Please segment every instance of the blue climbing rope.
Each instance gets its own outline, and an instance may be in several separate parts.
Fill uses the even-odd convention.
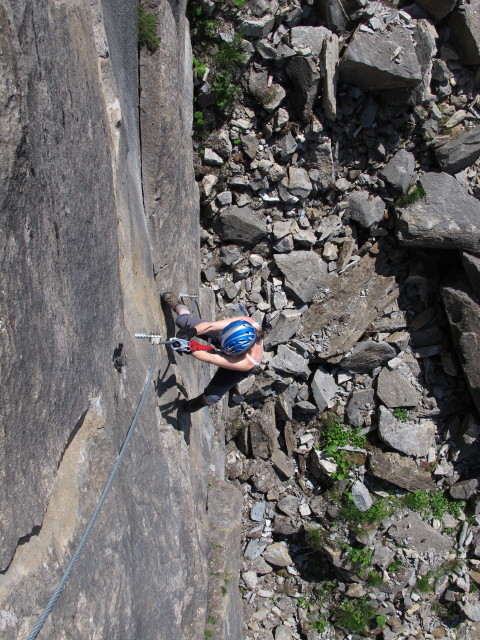
[[[140,401],[130,426],[115,463],[96,508],[74,553],[59,583],[48,604],[39,619],[37,623],[28,636],[27,640],[34,640],[40,632],[44,624],[55,605],[67,582],[78,560],[83,548],[87,541],[116,475],[123,458],[144,404],[154,372],[157,350],[155,342],[152,346],[152,355],[150,372]]]

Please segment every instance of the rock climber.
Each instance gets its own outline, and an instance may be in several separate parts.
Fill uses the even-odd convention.
[[[163,303],[172,309],[178,315],[175,322],[179,330],[177,337],[190,340],[196,336],[200,336],[213,339],[221,352],[201,351],[194,351],[191,355],[199,360],[213,364],[220,367],[202,393],[198,397],[188,400],[183,407],[187,412],[192,413],[206,406],[210,406],[216,403],[231,389],[250,374],[255,368],[259,366],[263,355],[263,342],[264,332],[259,324],[247,316],[239,316],[216,321],[208,321],[192,316],[187,306],[172,292],[165,292],[161,297]]]

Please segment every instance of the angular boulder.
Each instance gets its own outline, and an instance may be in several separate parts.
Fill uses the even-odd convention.
[[[417,246],[457,249],[468,251],[474,254],[480,254],[480,202],[468,194],[467,190],[454,178],[446,173],[430,173],[422,175],[417,184],[421,185],[422,191],[417,187],[418,198],[415,202],[397,209],[396,230],[398,238],[401,244]]]
[[[289,96],[291,104],[296,114],[300,120],[307,121],[311,113],[315,99],[317,95],[320,79],[320,74],[314,62],[311,57],[295,56],[289,60],[286,66],[286,71],[294,89]]]
[[[216,223],[216,227],[217,231],[225,241],[234,242],[250,245],[254,244],[263,238],[266,234],[266,224],[260,215],[247,206],[243,207],[233,206],[221,213]]]
[[[428,552],[433,549],[438,553],[447,552],[453,545],[453,541],[440,533],[423,521],[421,517],[416,513],[411,513],[389,527],[388,533],[396,542],[410,549],[414,549],[417,553]]]
[[[394,188],[403,193],[407,191],[412,182],[415,169],[415,158],[413,154],[403,149],[401,149],[394,155],[380,172],[380,176],[387,180]]]
[[[468,129],[456,136],[439,137],[435,142],[435,153],[438,163],[442,170],[450,174],[455,174],[460,172],[474,163],[480,156],[480,125],[470,129]]]
[[[303,379],[307,379],[310,374],[310,371],[308,367],[308,361],[296,352],[281,344],[278,348],[277,354],[270,362],[271,367],[276,371],[297,376]]]
[[[330,278],[324,283],[329,292],[320,303],[312,305],[303,316],[299,335],[310,338],[314,333],[316,337],[316,351],[320,358],[337,361],[346,352],[353,348],[364,333],[369,324],[375,320],[385,307],[398,297],[398,289],[393,275],[387,275],[389,268],[386,253],[380,252],[378,256],[365,255],[356,266],[339,277]]]
[[[284,285],[288,292],[300,300],[305,303],[311,302],[314,296],[322,291],[327,277],[327,266],[319,254],[313,251],[293,251],[292,253],[275,255],[274,258],[277,266],[284,276],[285,280]]]
[[[349,205],[345,216],[356,222],[364,228],[370,229],[378,224],[382,220],[385,209],[384,201],[379,197],[373,195],[366,191],[355,191],[349,195],[348,200]]]
[[[480,304],[464,291],[450,287],[444,287],[441,292],[442,298],[449,321],[452,336],[467,382],[473,400],[478,412],[480,413]]]
[[[447,16],[454,8],[457,3],[457,0],[416,0],[417,4],[425,11],[431,15],[435,18],[439,20]]]
[[[416,457],[427,457],[430,448],[435,442],[435,426],[433,422],[429,420],[424,420],[417,423],[410,423],[397,420],[384,406],[380,406],[378,433],[382,441],[389,446],[404,454]]]
[[[480,64],[480,8],[477,2],[472,2],[468,4],[465,4],[451,15],[449,22],[451,32],[450,39],[459,53],[461,62],[465,64],[473,65]]]
[[[416,407],[419,402],[421,397],[419,392],[415,389],[410,381],[398,372],[384,367],[380,373],[377,380],[377,394],[380,400],[389,408],[404,407]]]
[[[369,462],[369,473],[374,476],[388,481],[397,486],[410,491],[419,490],[434,490],[436,486],[430,473],[419,468],[414,460],[393,452],[383,452],[375,451],[370,455]]]
[[[466,253],[462,253],[462,262],[468,279],[471,287],[477,296],[480,297],[480,257],[476,257]]]
[[[321,413],[323,411],[328,407],[335,396],[340,389],[337,385],[332,375],[320,368],[315,373],[311,386],[312,393],[314,397],[316,406]]]
[[[415,42],[409,29],[402,26],[395,26],[389,31],[369,33],[357,29],[344,54],[340,61],[339,70],[340,79],[345,83],[354,85],[366,92],[417,86],[422,80],[422,70],[416,52]]]
[[[321,52],[325,38],[332,33],[324,27],[304,26],[297,26],[290,29],[290,45],[293,50],[304,55],[312,54],[318,56]]]
[[[286,309],[280,313],[272,330],[267,333],[264,342],[266,349],[285,343],[296,334],[299,328],[301,320],[301,314],[298,310],[290,309]]]
[[[359,373],[368,373],[377,367],[382,365],[389,360],[396,356],[396,350],[389,344],[385,342],[378,342],[370,339],[361,342],[354,348],[353,352],[342,359],[340,364],[342,368],[348,371]]]

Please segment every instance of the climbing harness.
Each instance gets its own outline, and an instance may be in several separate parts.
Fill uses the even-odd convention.
[[[68,580],[78,560],[83,548],[89,537],[92,529],[98,516],[122,461],[125,455],[126,450],[143,407],[154,374],[156,359],[157,345],[156,336],[152,340],[152,351],[150,372],[141,398],[136,411],[109,478],[106,484],[96,508],[87,526],[78,546],[71,559],[55,591],[37,623],[28,636],[27,640],[33,640],[37,637],[49,615],[54,607]]]
[[[205,345],[192,340],[188,340],[176,337],[165,341],[161,341],[161,336],[156,334],[135,333],[136,338],[160,339],[156,344],[161,345],[170,346],[174,351],[190,353],[197,351],[210,351],[214,349],[211,345]]]

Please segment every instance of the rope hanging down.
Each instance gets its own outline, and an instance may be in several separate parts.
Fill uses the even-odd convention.
[[[64,588],[76,564],[84,546],[87,541],[116,475],[123,458],[144,404],[154,372],[156,359],[157,346],[154,342],[152,345],[152,355],[150,372],[140,401],[126,436],[119,453],[115,464],[109,477],[99,501],[76,550],[71,559],[58,585],[47,606],[26,640],[34,640],[38,635]]]

